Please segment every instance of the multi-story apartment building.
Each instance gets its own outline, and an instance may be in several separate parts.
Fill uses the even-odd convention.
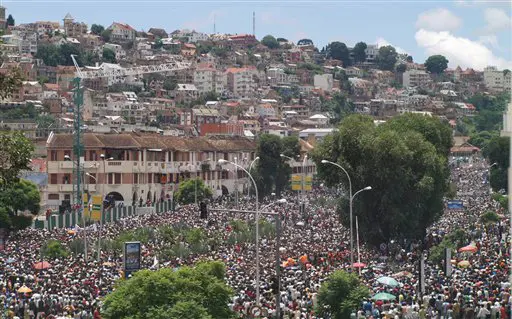
[[[199,64],[196,68],[194,72],[194,80],[193,82],[199,94],[204,94],[210,92],[215,92],[220,95],[225,89],[227,83],[227,77],[225,73],[216,69],[213,65],[209,64]]]
[[[487,89],[495,91],[503,91],[511,89],[511,72],[508,70],[503,71],[499,71],[496,66],[489,66],[484,69],[484,83]]]
[[[116,42],[116,41],[120,42],[123,42],[134,41],[136,37],[136,30],[129,25],[127,24],[122,23],[114,22],[108,29],[112,31],[111,36],[111,41]]]
[[[233,191],[237,184],[240,191],[249,186],[249,182],[242,170],[238,170],[238,180],[234,175],[233,165],[218,166],[218,159],[234,161],[236,157],[239,165],[248,168],[255,156],[256,142],[243,137],[202,137],[188,138],[150,134],[101,134],[85,133],[83,137],[84,153],[80,163],[83,167],[83,189],[95,194],[112,195],[116,201],[130,205],[134,202],[166,198],[182,181],[197,176],[214,190],[214,196]],[[47,206],[59,205],[62,200],[71,200],[73,196],[73,183],[75,179],[73,175],[73,136],[69,134],[51,134],[47,141],[47,170],[49,183],[44,196]]]
[[[430,74],[424,71],[420,70],[416,70],[412,69],[414,70],[407,70],[407,71],[403,73],[403,86],[407,88],[408,87],[424,87],[428,85],[431,81]]]
[[[67,37],[77,38],[81,36],[83,34],[87,33],[88,28],[87,24],[83,23],[75,22],[73,17],[68,13],[64,18],[63,21],[64,30]]]
[[[258,70],[254,67],[246,67],[244,68],[229,68],[226,70],[227,80],[227,87],[230,92],[236,97],[241,98],[251,98],[254,94],[258,87]]]

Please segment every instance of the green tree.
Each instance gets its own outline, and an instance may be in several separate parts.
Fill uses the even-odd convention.
[[[355,62],[364,62],[366,59],[366,54],[367,44],[364,42],[358,42],[354,47],[353,49],[354,59]]]
[[[483,214],[480,216],[480,220],[483,224],[487,225],[496,223],[500,221],[500,218],[495,212],[491,211],[487,211],[487,212]]]
[[[58,50],[59,52],[59,64],[62,65],[70,66],[74,65],[71,55],[74,55],[76,60],[79,65],[83,65],[83,59],[82,61],[83,53],[79,48],[79,47],[73,44],[69,43],[65,43],[60,46]]]
[[[28,211],[36,216],[39,212],[40,208],[40,193],[37,185],[30,181],[22,179],[16,183],[0,192],[0,206],[5,207],[9,211],[12,216],[16,215],[20,212]]]
[[[300,46],[311,45],[311,46],[314,45],[313,41],[310,39],[302,39],[298,41],[297,44],[298,45]]]
[[[51,125],[55,124],[55,122],[56,122],[54,117],[50,115],[38,115],[36,118],[37,128],[40,129],[47,129],[51,127]]]
[[[25,137],[22,132],[17,131],[15,132],[0,132],[0,193],[18,182],[18,178],[20,171],[29,169],[30,160],[34,149],[34,147],[30,140]]]
[[[109,42],[111,37],[112,31],[111,29],[105,29],[101,34],[101,36],[104,42]]]
[[[10,14],[9,14],[7,19],[6,22],[7,26],[13,26],[15,25],[15,21],[12,15]]]
[[[105,30],[104,26],[97,24],[92,24],[91,29],[91,33],[95,35],[101,35]]]
[[[428,71],[433,74],[440,74],[448,67],[448,63],[449,61],[442,55],[433,55],[429,57],[428,57],[424,64],[427,70]]]
[[[327,45],[326,51],[328,59],[329,58],[339,60],[343,62],[343,66],[350,66],[350,54],[349,50],[345,44],[341,42],[336,41]]]
[[[392,71],[394,70],[398,55],[394,47],[387,45],[389,46],[383,46],[379,48],[379,50],[377,58],[377,64],[380,69],[385,70]]]
[[[285,165],[280,155],[282,151],[282,147],[281,138],[278,136],[270,134],[264,134],[260,136],[257,147],[257,155],[260,158],[257,164],[256,170],[259,177],[258,184],[259,197],[263,197],[272,193],[274,188],[276,193],[279,196],[281,189],[277,189],[277,186],[283,187],[281,181],[284,177],[280,174],[280,170],[286,170],[287,165]]]
[[[60,258],[64,258],[68,256],[69,254],[68,250],[64,247],[60,241],[56,240],[48,240],[42,245],[41,250],[41,254],[46,257],[53,259]]]
[[[195,179],[190,179],[184,182],[180,183],[178,190],[176,194],[176,199],[179,203],[184,204],[190,204],[195,202],[196,186],[197,183],[197,196],[198,202],[202,201],[203,199],[208,198],[212,196],[212,190],[204,183],[202,179],[199,178]]]
[[[401,116],[398,116],[393,118],[385,124],[397,132],[403,132],[411,130],[415,131],[423,135],[426,140],[434,145],[440,155],[447,157],[453,144],[452,131],[447,122],[443,122],[439,118],[426,116],[419,114],[408,113]]]
[[[396,70],[398,73],[402,73],[406,71],[407,69],[407,68],[406,64],[400,63],[402,64],[397,65]]]
[[[503,189],[508,190],[507,168],[509,167],[509,155],[510,141],[508,137],[501,137],[496,135],[489,140],[486,145],[483,151],[483,155],[488,158],[490,163],[494,163],[498,164],[491,168],[490,182],[493,189],[497,191]]]
[[[414,123],[419,122],[415,118],[405,117],[406,121],[396,119],[387,125],[375,126],[371,117],[359,115],[352,115],[345,118],[336,133],[327,137],[314,149],[313,158],[316,163],[319,177],[329,185],[342,184],[348,186],[347,178],[342,171],[332,165],[321,164],[321,160],[325,159],[338,163],[347,170],[351,178],[354,192],[367,186],[372,186],[372,191],[362,192],[353,204],[354,212],[359,218],[360,231],[364,238],[374,245],[398,238],[423,238],[426,228],[443,213],[443,198],[448,186],[447,180],[448,176],[447,159],[444,153],[448,143],[442,138],[443,134],[418,133],[419,129],[408,123],[407,119]],[[349,209],[348,199],[343,198],[338,206],[343,222],[347,222]],[[432,129],[431,124],[424,124],[425,128]],[[435,144],[431,143],[425,136],[429,136]],[[397,128],[401,122],[405,128]]]
[[[322,101],[321,110],[330,114],[330,120],[332,124],[336,124],[340,122],[343,118],[350,114],[354,113],[354,106],[347,98],[345,94],[339,93],[335,93],[330,99]]]
[[[261,41],[262,44],[266,46],[270,49],[275,49],[279,48],[279,43],[276,39],[276,38],[271,35],[266,35]]]
[[[287,136],[289,137],[284,137],[281,139],[282,149],[282,154],[292,158],[297,158],[298,155],[300,155],[301,148],[299,142],[299,138],[296,136]]]
[[[166,90],[171,91],[176,89],[177,83],[177,79],[173,76],[169,76],[171,77],[166,77],[163,84],[163,88]]]
[[[323,317],[330,317],[336,319],[343,319],[350,318],[351,313],[357,311],[362,300],[370,296],[370,291],[364,284],[360,282],[358,276],[353,273],[349,273],[341,270],[337,270],[329,276],[327,280],[323,282],[318,294],[318,303],[316,307],[316,312]]]
[[[413,63],[413,57],[409,55],[408,55],[406,59],[406,62],[411,63]]]
[[[195,268],[183,267],[176,271],[165,267],[156,271],[142,270],[137,272],[131,279],[120,281],[115,290],[106,297],[102,311],[102,316],[107,319],[120,319],[127,318],[134,319],[157,318],[170,318],[174,319],[183,318],[213,318],[224,319],[233,317],[233,312],[227,307],[233,291],[228,287],[223,278],[219,278],[218,273],[219,266],[218,262],[210,263],[199,264]]]
[[[117,63],[116,58],[115,52],[112,50],[108,48],[103,48],[102,57],[105,62],[110,63]]]

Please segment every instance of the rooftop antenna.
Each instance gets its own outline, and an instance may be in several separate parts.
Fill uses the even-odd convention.
[[[213,33],[216,34],[216,17],[214,13],[213,20]]]
[[[255,36],[255,11],[253,11],[253,36]]]

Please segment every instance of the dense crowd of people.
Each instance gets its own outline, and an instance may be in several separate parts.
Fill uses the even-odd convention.
[[[478,223],[480,214],[489,210],[498,211],[498,207],[489,197],[489,185],[485,183],[487,162],[476,160],[471,163],[461,163],[452,169],[452,181],[458,185],[458,198],[464,201],[465,210],[447,209],[441,219],[431,226],[424,242],[391,241],[376,249],[360,246],[360,261],[366,265],[360,269],[360,278],[372,290],[368,300],[362,300],[359,308],[353,310],[351,318],[510,318],[510,287],[508,276],[510,249],[508,227],[503,221],[486,227]],[[40,246],[49,239],[56,239],[67,244],[84,233],[83,229],[75,233],[65,229],[45,230],[27,229],[14,234],[6,242],[4,251],[0,251],[0,301],[3,307],[2,316],[9,318],[101,318],[101,298],[112,291],[114,284],[122,275],[122,256],[103,251],[99,261],[92,254],[87,260],[80,254],[49,261],[50,265],[35,268],[34,264],[41,261]],[[276,203],[276,198],[268,198],[261,206],[280,213],[282,229],[280,253],[282,265],[281,282],[281,313],[284,318],[317,318],[314,311],[320,287],[329,274],[338,269],[351,269],[349,232],[339,221],[335,212],[334,200],[339,194],[326,190],[318,189],[307,194],[307,216],[299,214],[299,204],[295,194],[286,196],[287,203]],[[142,268],[175,267],[192,264],[201,259],[222,260],[226,265],[227,282],[236,292],[229,307],[242,316],[247,316],[256,303],[255,262],[255,244],[249,241],[234,243],[222,240],[210,244],[206,253],[156,260],[164,243],[154,240],[142,246]],[[144,227],[157,228],[162,225],[183,224],[204,229],[210,238],[230,231],[230,221],[234,219],[255,219],[250,215],[210,211],[208,223],[201,219],[196,205],[182,206],[175,212],[130,217],[103,227],[102,236],[106,239],[113,239],[123,232]],[[453,273],[451,277],[445,276],[443,268],[427,259],[425,270],[425,292],[418,291],[418,261],[423,250],[427,252],[455,228],[463,228],[467,235],[466,242],[474,244],[478,249],[476,253],[453,253]],[[272,317],[276,311],[275,295],[271,285],[275,278],[276,236],[264,236],[260,242],[260,262],[261,266],[260,303],[266,316]],[[233,200],[222,199],[209,204],[209,208],[233,208]],[[238,207],[243,210],[254,210],[254,199],[243,196]],[[372,295],[385,291],[395,297],[390,300],[372,300]],[[382,284],[376,280],[384,276],[395,278],[398,284]],[[89,235],[97,236],[96,224],[86,228]],[[457,267],[462,260],[468,263],[463,267]],[[25,294],[21,288],[27,288],[32,291]]]

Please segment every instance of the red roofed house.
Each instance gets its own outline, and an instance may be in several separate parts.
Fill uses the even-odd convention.
[[[196,47],[194,44],[188,43],[184,43],[182,46],[181,51],[181,55],[188,57],[195,56],[196,54]]]
[[[241,35],[236,35],[230,36],[228,40],[230,45],[233,46],[240,47],[244,47],[252,45],[254,45],[258,42],[255,37],[254,35],[246,34],[239,34]]]
[[[111,41],[115,42],[116,41],[124,42],[131,41],[135,40],[136,36],[136,30],[127,24],[114,22],[113,23],[108,29],[112,31],[111,36]]]

